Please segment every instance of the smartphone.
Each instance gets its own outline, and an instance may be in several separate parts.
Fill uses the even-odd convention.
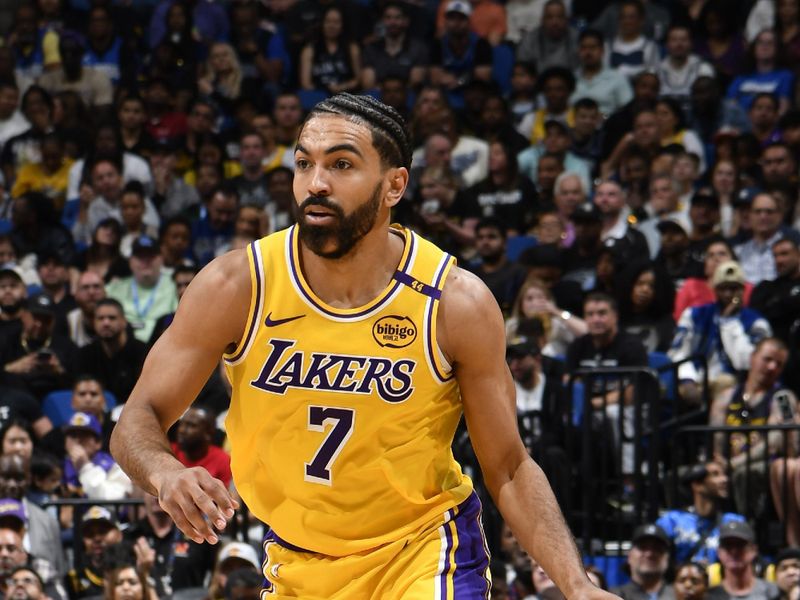
[[[43,348],[37,351],[37,360],[44,362],[49,360],[53,355],[53,351],[48,348]]]

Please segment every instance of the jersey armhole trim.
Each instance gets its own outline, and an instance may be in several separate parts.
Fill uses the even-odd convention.
[[[452,366],[447,361],[438,343],[437,336],[437,321],[439,298],[430,296],[427,301],[425,310],[424,341],[426,358],[432,373],[439,382],[446,383],[453,378]],[[444,254],[436,270],[433,282],[433,288],[441,291],[448,274],[455,262],[455,258],[448,254]]]
[[[251,279],[251,298],[248,317],[244,331],[243,338],[237,343],[235,353],[222,355],[225,363],[231,366],[239,364],[246,356],[255,338],[264,304],[264,266],[259,241],[254,241],[248,247],[247,253]]]

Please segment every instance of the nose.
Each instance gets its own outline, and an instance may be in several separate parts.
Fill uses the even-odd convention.
[[[314,168],[310,176],[307,190],[310,196],[328,196],[330,193],[330,185],[325,171],[320,165],[316,165]]]

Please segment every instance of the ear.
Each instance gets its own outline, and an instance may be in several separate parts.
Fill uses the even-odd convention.
[[[386,173],[386,177],[388,188],[385,197],[385,203],[389,208],[397,205],[402,198],[408,183],[409,177],[408,171],[405,167],[389,168]]]

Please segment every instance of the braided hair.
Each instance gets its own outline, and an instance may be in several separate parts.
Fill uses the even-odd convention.
[[[384,167],[411,167],[412,149],[409,135],[402,117],[395,109],[368,95],[355,95],[347,93],[340,93],[315,105],[308,114],[306,122],[316,115],[325,114],[334,114],[348,117],[353,121],[367,126],[372,132],[373,145],[381,158]]]

